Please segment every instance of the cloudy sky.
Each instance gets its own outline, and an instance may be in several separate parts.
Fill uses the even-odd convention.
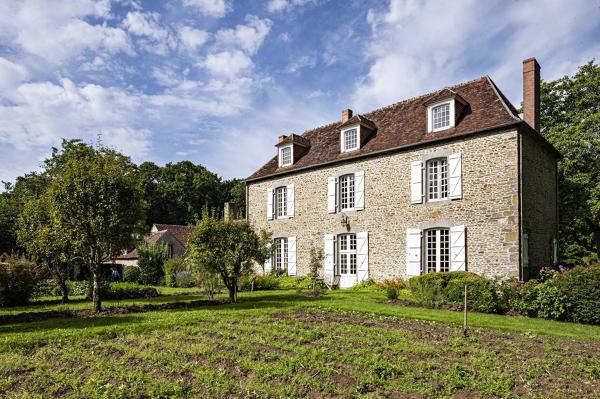
[[[542,77],[547,80],[573,73],[578,65],[600,55],[600,4],[599,0],[537,1],[506,1],[454,0],[450,8],[448,1],[380,1],[272,0],[268,1],[192,0],[140,1],[136,0],[0,1],[0,180],[10,181],[19,175],[37,168],[62,138],[77,138],[114,147],[140,162],[149,160],[159,164],[187,160],[202,164],[225,178],[248,176],[276,152],[273,146],[279,134],[298,132],[340,119],[342,109],[349,107],[360,113],[409,97],[489,74],[517,107],[521,100],[521,60],[535,55],[542,66]]]

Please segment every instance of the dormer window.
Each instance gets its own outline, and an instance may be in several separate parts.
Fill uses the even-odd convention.
[[[428,105],[428,132],[435,132],[454,127],[455,123],[455,99],[450,99],[448,100]]]
[[[279,148],[279,167],[290,166],[293,162],[293,148],[292,144],[287,146],[283,146]]]
[[[342,152],[346,152],[353,151],[359,149],[359,127],[352,127],[354,128],[347,129],[342,131]]]

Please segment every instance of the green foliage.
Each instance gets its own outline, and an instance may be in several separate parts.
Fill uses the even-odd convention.
[[[111,283],[108,287],[108,289],[103,292],[104,298],[109,299],[124,299],[145,298],[158,297],[159,295],[158,291],[153,287],[146,286],[134,283],[121,282],[119,283]]]
[[[123,270],[123,282],[140,283],[141,281],[141,270],[139,267],[135,266],[125,266]]]
[[[163,266],[168,258],[168,246],[165,244],[150,244],[142,241],[137,247],[138,255],[138,266],[140,270],[140,283],[150,285],[157,285],[164,281],[165,274],[164,273]]]
[[[395,286],[389,285],[386,290],[386,294],[387,298],[391,300],[395,300],[398,299],[399,294],[398,290]]]
[[[564,158],[559,164],[560,240],[563,261],[570,264],[579,263],[589,263],[600,260],[600,65],[591,61],[584,65],[571,77],[566,76],[551,82],[542,82],[541,87],[542,134],[563,154]]]
[[[445,305],[460,307],[464,305],[464,288],[467,284],[467,305],[469,309],[476,311],[490,313],[494,313],[500,311],[500,303],[494,282],[476,274],[468,272],[449,272],[445,273],[429,273],[424,275],[411,278],[409,282],[411,292],[416,302],[429,307],[438,307]]]
[[[386,290],[390,287],[393,287],[398,291],[404,290],[408,288],[408,284],[407,281],[399,278],[395,278],[397,279],[387,279],[380,283],[377,283],[377,286],[382,289]]]
[[[566,298],[565,301],[568,305],[570,319],[576,322],[590,324],[600,324],[600,264],[593,266],[580,266],[567,271],[559,275],[555,280],[556,288],[561,292],[561,298]],[[557,307],[556,309],[562,309]]]
[[[216,294],[221,292],[223,285],[220,274],[211,268],[208,267],[197,258],[190,256],[188,256],[185,260],[186,269],[190,274],[194,281],[196,286],[198,286],[210,300],[213,300]]]
[[[10,259],[4,263],[0,263],[0,307],[15,306],[24,305],[28,303],[33,294],[39,279],[39,272],[34,264],[21,259]]]
[[[248,222],[221,220],[205,215],[203,219],[195,226],[190,237],[188,247],[188,257],[192,259],[192,267],[200,267],[220,276],[229,293],[229,299],[234,303],[237,299],[238,284],[241,277],[251,274],[255,263],[263,264],[269,253],[268,245],[271,236],[265,232],[257,234]]]
[[[67,284],[70,295],[77,296],[85,296],[91,299],[91,289],[90,282],[86,280],[80,281],[68,281]],[[59,295],[55,290],[53,295]]]
[[[313,291],[317,291],[318,287],[318,282],[320,271],[323,267],[324,253],[322,248],[317,249],[313,246],[310,250],[309,271],[309,275],[312,281],[312,287]]]

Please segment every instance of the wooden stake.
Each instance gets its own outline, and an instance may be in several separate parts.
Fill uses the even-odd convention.
[[[464,337],[467,337],[468,335],[467,316],[467,286],[465,283],[464,292],[464,309],[463,328],[463,333]]]

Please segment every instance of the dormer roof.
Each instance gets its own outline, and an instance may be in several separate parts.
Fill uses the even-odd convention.
[[[463,98],[455,91],[450,88],[445,88],[433,94],[423,102],[423,105],[427,106],[431,104],[445,100],[454,99],[459,102],[463,105],[468,105],[467,101]]]
[[[365,126],[366,127],[373,131],[377,129],[376,125],[370,120],[366,117],[362,115],[355,115],[343,123],[338,126],[340,129],[348,126],[357,125]]]
[[[310,147],[310,140],[305,137],[295,134],[291,134],[281,139],[275,146],[277,147],[288,144],[295,144],[306,148]]]

